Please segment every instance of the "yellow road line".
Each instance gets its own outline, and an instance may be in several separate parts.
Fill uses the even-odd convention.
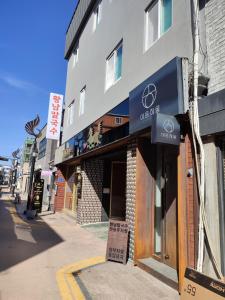
[[[91,258],[81,261],[77,262],[73,264],[62,267],[61,269],[57,271],[56,277],[59,289],[61,294],[62,300],[85,300],[85,297],[80,288],[73,275],[73,273],[77,272],[83,269],[97,264],[104,263],[105,261],[105,257],[100,256],[98,257]]]
[[[8,207],[8,210],[13,220],[14,224],[18,224],[18,225],[20,224],[27,225],[27,224],[18,214],[14,205],[12,203],[12,206]]]
[[[70,288],[72,294],[75,298],[77,300],[85,300],[85,296],[83,294],[81,290],[72,273],[66,275],[67,281]]]
[[[58,286],[60,291],[61,297],[64,300],[73,300],[72,296],[69,289],[68,285],[64,276],[64,273],[59,270],[56,275],[56,278]]]

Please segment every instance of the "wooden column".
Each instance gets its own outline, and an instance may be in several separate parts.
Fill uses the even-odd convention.
[[[144,139],[140,138],[138,142],[137,154],[136,163],[136,206],[135,229],[135,246],[134,259],[144,258],[152,256],[153,250],[153,246],[152,242],[153,238],[153,231],[152,229],[154,225],[153,221],[153,217],[152,206],[154,203],[154,183],[155,161],[155,146],[151,144],[150,139]]]
[[[179,263],[178,267],[179,285],[179,290],[180,292],[182,287],[184,276],[185,270],[187,266],[187,231],[186,208],[186,175],[187,177],[186,170],[186,144],[181,142],[180,147],[180,152],[178,158],[178,179],[177,177],[178,183],[178,259]]]

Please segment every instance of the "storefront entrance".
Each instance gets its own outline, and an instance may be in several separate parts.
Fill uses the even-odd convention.
[[[177,149],[176,147],[167,145],[168,146],[158,146],[157,149],[156,178],[155,204],[154,207],[154,251],[153,255],[162,262],[166,264],[175,269],[177,268]]]
[[[157,276],[174,287],[177,287],[178,261],[178,235],[177,230],[178,226],[177,211],[177,192],[178,188],[177,179],[177,171],[178,147],[171,145],[160,145],[152,144],[148,134],[139,138],[138,143],[136,162],[136,212],[135,261],[136,264],[145,270]]]
[[[113,161],[112,163],[111,176],[111,196],[110,205],[111,203],[110,212],[110,218],[125,221],[126,209],[126,162],[121,162]]]
[[[103,187],[102,202],[102,221],[107,221],[110,219],[125,220],[126,212],[126,170],[127,166],[126,159],[126,152],[123,150],[120,151],[106,154],[100,158],[104,161]]]

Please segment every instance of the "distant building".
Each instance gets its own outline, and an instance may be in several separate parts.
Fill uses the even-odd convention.
[[[30,138],[26,138],[26,139],[23,146],[21,157],[21,167],[20,165],[21,173],[20,180],[21,192],[24,194],[28,192],[29,183],[30,177],[30,159],[32,147],[34,140],[35,139],[28,137]]]
[[[11,172],[12,168],[11,167],[7,165],[4,165],[0,167],[0,184],[9,185],[10,181]]]

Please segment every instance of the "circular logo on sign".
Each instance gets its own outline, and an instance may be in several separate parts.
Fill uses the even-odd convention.
[[[168,133],[173,133],[174,129],[174,124],[172,120],[168,119],[166,119],[163,124],[163,126],[164,130]]]
[[[152,84],[148,84],[145,88],[142,95],[142,103],[144,107],[145,108],[147,109],[151,107],[154,103],[156,99],[157,94],[157,90],[155,84],[151,83]]]

